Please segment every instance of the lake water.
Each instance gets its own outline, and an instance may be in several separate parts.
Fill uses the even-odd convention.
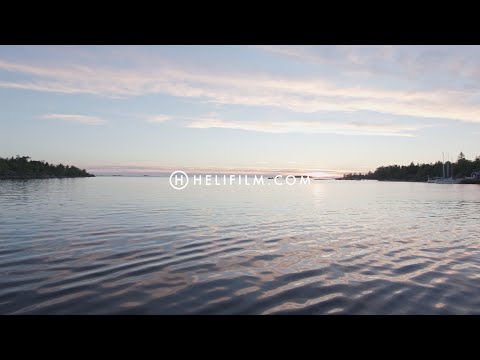
[[[234,186],[189,187],[180,191],[170,188],[168,178],[99,177],[92,178],[15,181],[0,181],[0,314],[366,314],[480,314],[480,186],[358,181],[312,181],[311,185],[279,186]]]

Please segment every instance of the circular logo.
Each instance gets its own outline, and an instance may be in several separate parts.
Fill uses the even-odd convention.
[[[188,184],[189,180],[188,176],[185,172],[181,171],[174,171],[170,176],[170,184],[173,188],[177,190],[181,190],[185,188]]]

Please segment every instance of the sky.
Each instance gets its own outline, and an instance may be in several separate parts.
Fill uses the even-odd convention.
[[[26,154],[36,160],[75,165],[97,174],[159,174],[179,170],[199,172],[254,173],[300,173],[333,176],[348,172],[365,172],[383,165],[436,162],[444,156],[455,160],[461,151],[471,160],[480,154],[480,46],[191,46],[0,46],[0,158]]]

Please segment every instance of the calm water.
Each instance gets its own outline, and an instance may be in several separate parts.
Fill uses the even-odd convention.
[[[15,181],[0,181],[0,314],[110,314],[124,313],[147,314],[274,314],[298,313],[317,314],[480,314],[480,186],[368,182],[364,181],[313,181],[310,186],[235,186],[189,187],[181,191],[171,189],[166,178],[98,178]]]

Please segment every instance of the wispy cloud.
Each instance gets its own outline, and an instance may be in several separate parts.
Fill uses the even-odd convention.
[[[348,45],[328,46],[270,45],[260,45],[255,48],[277,55],[305,62],[336,67],[343,73],[367,75],[373,77],[383,76],[408,77],[412,80],[419,80],[433,74],[439,79],[447,79],[452,77],[475,77],[480,75],[477,64],[478,55],[468,54],[479,49],[473,46],[469,46],[465,48],[457,47],[458,51],[454,49],[440,46],[422,46],[362,45],[346,46]]]
[[[278,45],[256,45],[255,47],[259,49],[267,51],[272,53],[294,58],[297,59],[310,62],[323,64],[329,62],[325,58],[311,53],[308,46],[300,46]]]
[[[343,73],[356,74],[360,74],[376,76],[381,75],[393,75],[394,71],[390,65],[394,60],[399,60],[394,56],[396,48],[390,45],[376,46],[360,45],[350,46],[341,45],[337,46],[317,46],[283,45],[257,45],[256,48],[284,57],[314,64],[325,65],[337,68]]]
[[[173,117],[168,115],[155,115],[151,116],[147,116],[146,118],[146,121],[150,123],[163,123],[169,121],[173,119]]]
[[[309,121],[227,121],[216,118],[195,118],[184,126],[191,128],[204,129],[214,128],[231,129],[281,134],[286,133],[326,134],[361,135],[386,136],[396,136],[411,137],[416,136],[415,132],[434,125],[407,125],[387,123],[342,122]]]
[[[479,93],[459,87],[429,89],[415,88],[404,90],[382,86],[353,86],[316,77],[294,79],[286,77],[263,74],[221,74],[214,72],[181,69],[173,65],[165,65],[160,69],[140,68],[136,69],[96,67],[77,65],[58,67],[20,64],[0,60],[0,70],[22,74],[31,76],[27,81],[24,77],[18,79],[0,80],[0,87],[73,94],[80,93],[119,98],[152,94],[165,94],[178,97],[194,98],[200,101],[222,104],[250,106],[275,107],[302,113],[309,113],[331,111],[343,112],[370,111],[386,114],[456,120],[472,122],[480,122],[480,106],[477,100]],[[159,118],[161,123],[165,118]]]
[[[68,122],[72,122],[90,125],[97,125],[101,124],[105,122],[106,121],[98,117],[81,115],[69,114],[47,114],[39,117],[39,118],[47,120],[59,120]]]

